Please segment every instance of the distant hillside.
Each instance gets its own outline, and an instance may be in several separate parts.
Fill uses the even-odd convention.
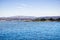
[[[0,17],[0,21],[4,20],[5,21],[15,21],[13,20],[18,21],[29,21],[35,19],[37,17],[27,16],[14,16],[10,17]]]
[[[48,17],[50,16],[44,17],[39,17],[27,16],[13,16],[11,17],[0,17],[0,21],[60,21],[60,16],[52,16]]]

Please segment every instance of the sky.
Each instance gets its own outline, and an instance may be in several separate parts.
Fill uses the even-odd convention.
[[[15,16],[34,16],[38,17],[43,16],[60,16],[60,0],[0,0],[0,17],[4,17]]]

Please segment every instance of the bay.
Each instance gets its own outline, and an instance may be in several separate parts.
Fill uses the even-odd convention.
[[[14,21],[16,22],[12,21],[13,22],[9,21],[4,21],[6,22],[1,21],[0,24],[0,40],[60,40],[60,22],[22,22]]]

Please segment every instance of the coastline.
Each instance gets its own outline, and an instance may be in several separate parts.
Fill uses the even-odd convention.
[[[60,16],[56,16],[46,17],[36,17],[24,16],[16,16],[14,17],[0,17],[0,21],[17,21],[30,22],[42,22],[40,21],[44,22],[47,21],[45,22],[52,21],[52,22],[55,21],[60,22]]]

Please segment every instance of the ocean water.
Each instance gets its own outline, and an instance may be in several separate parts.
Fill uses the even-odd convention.
[[[0,22],[0,40],[60,40],[60,22],[20,22],[16,21],[18,22],[12,22],[6,21],[4,22]]]

